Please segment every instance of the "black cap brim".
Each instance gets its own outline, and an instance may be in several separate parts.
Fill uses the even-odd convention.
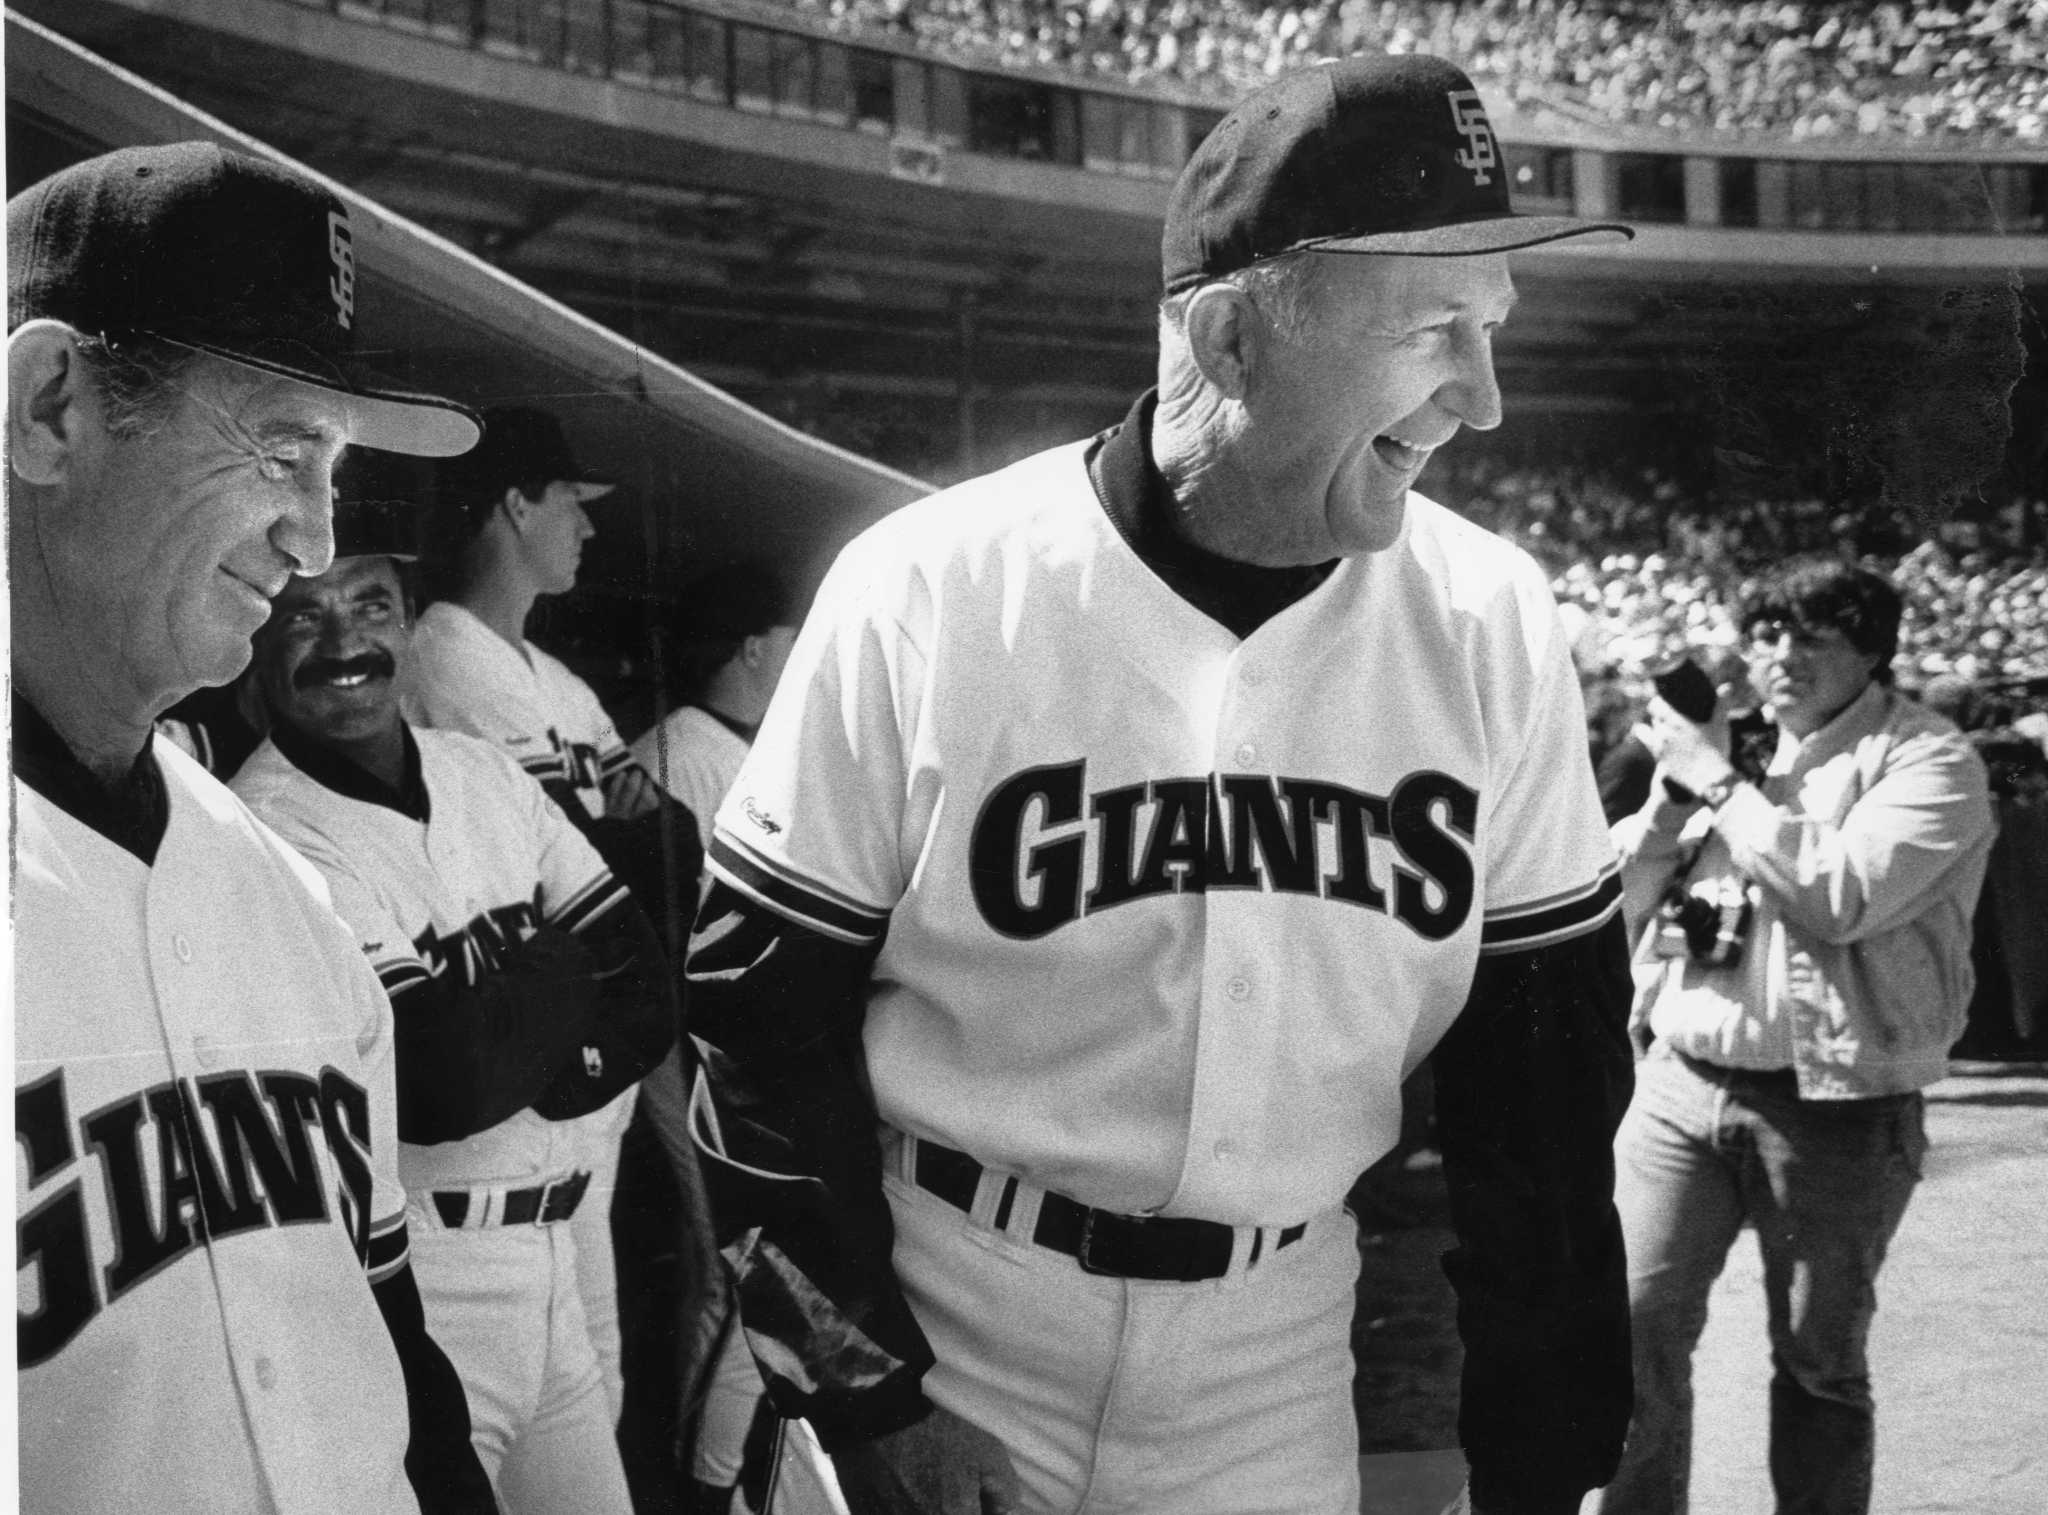
[[[168,339],[238,365],[329,391],[344,398],[351,416],[350,444],[391,453],[430,458],[456,457],[470,451],[483,435],[480,417],[451,400],[351,382],[339,373],[323,373],[301,364],[187,339]]]
[[[1421,230],[1380,232],[1361,236],[1310,239],[1298,244],[1296,249],[1323,252],[1420,256],[1469,256],[1513,251],[1573,238],[1596,236],[1606,241],[1631,241],[1635,232],[1624,224],[1589,222],[1572,216],[1492,215],[1440,225]]]

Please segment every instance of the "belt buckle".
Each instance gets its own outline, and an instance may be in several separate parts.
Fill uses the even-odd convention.
[[[538,1226],[553,1223],[564,1218],[565,1212],[572,1210],[581,1196],[582,1185],[587,1182],[587,1175],[580,1171],[545,1185],[532,1223]]]
[[[1076,1260],[1084,1272],[1097,1276],[1124,1278],[1133,1276],[1127,1269],[1096,1262],[1092,1255],[1096,1219],[1105,1212],[1090,1206],[1084,1212],[1075,1254]],[[1150,1217],[1142,1216],[1116,1216],[1112,1218],[1131,1224],[1141,1225]]]

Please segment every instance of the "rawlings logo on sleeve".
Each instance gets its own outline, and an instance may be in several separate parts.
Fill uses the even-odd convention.
[[[976,820],[970,843],[970,886],[979,911],[992,930],[1014,938],[1038,938],[1082,918],[1146,897],[1220,889],[1245,889],[1315,896],[1390,915],[1427,940],[1454,935],[1469,916],[1475,897],[1474,843],[1479,793],[1447,774],[1429,770],[1411,773],[1381,796],[1318,780],[1242,774],[1160,779],[1087,793],[1084,760],[1023,770],[994,788]]]
[[[29,1183],[18,1222],[19,1299],[33,1305],[18,1311],[18,1354],[23,1369],[55,1356],[99,1312],[198,1248],[268,1227],[320,1223],[342,1225],[359,1258],[366,1256],[371,1221],[370,1100],[364,1087],[329,1066],[317,1076],[293,1070],[242,1070],[157,1084],[86,1113],[72,1122],[62,1069],[16,1089],[17,1143]],[[89,1207],[104,1211],[112,1257],[96,1256]]]
[[[742,800],[741,812],[752,824],[765,833],[772,836],[780,833],[783,829],[782,825],[761,809],[750,795]]]

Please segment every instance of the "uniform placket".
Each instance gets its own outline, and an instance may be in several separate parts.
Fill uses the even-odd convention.
[[[216,1003],[214,996],[225,977],[211,959],[222,947],[187,914],[188,897],[153,869],[147,895],[147,940],[169,1072],[182,1092],[195,1091],[198,1079],[234,1060],[237,1050],[232,1044],[233,1008]],[[251,1432],[253,1458],[274,1487],[278,1469],[269,1449],[300,1433],[302,1428],[283,1423],[272,1393],[278,1382],[278,1366],[267,1349],[265,1320],[249,1319],[237,1302],[265,1297],[261,1288],[238,1277],[244,1264],[233,1248],[214,1248],[203,1265],[208,1267],[237,1388]],[[204,1246],[204,1218],[194,1206],[183,1219],[193,1232],[195,1246]],[[194,1163],[208,1161],[196,1132],[192,1133]],[[197,1109],[187,1109],[192,1121],[202,1119]],[[157,1215],[157,1224],[168,1225],[172,1217]]]
[[[1259,1126],[1259,1113],[1249,1096],[1261,1081],[1247,1074],[1261,1038],[1255,1033],[1272,995],[1257,940],[1262,928],[1255,895],[1224,889],[1204,897],[1202,1001],[1187,1171],[1198,1187],[1211,1193],[1242,1187],[1237,1168],[1252,1157],[1251,1141]],[[1216,800],[1216,780],[1224,774],[1262,774],[1271,771],[1270,742],[1258,693],[1266,677],[1241,645],[1229,661],[1220,695],[1210,758],[1212,827],[1223,813]],[[1208,837],[1211,856],[1229,838]]]

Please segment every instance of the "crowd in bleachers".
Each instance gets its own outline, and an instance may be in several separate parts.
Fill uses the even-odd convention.
[[[1896,578],[1908,602],[1898,671],[1909,684],[1947,675],[1975,683],[2048,682],[2048,559],[2037,544],[2048,539],[2048,502],[2026,501],[1943,525],[1932,539],[1878,511],[1832,507],[1817,499],[1714,501],[1650,467],[1628,476],[1564,468],[1514,468],[1478,462],[1464,465],[1439,488],[1441,498],[1528,548],[1549,566],[1560,601],[1583,612],[1586,636],[1601,649],[1600,659],[1631,671],[1658,665],[1690,647],[1733,645],[1739,632],[1732,619],[1747,577],[1763,563],[1814,550],[1857,549]]]
[[[1935,0],[1931,3],[1832,4],[1758,0],[1439,0],[1099,0],[787,0],[838,30],[908,41],[958,61],[1008,68],[1051,69],[1142,85],[1163,83],[1226,100],[1313,58],[1367,50],[1436,52],[1461,59],[1484,90],[1529,111],[1553,107],[1615,122],[1676,131],[1758,131],[1803,138],[1840,135],[1983,136],[2038,142],[2048,136],[2048,9],[2034,0]]]

